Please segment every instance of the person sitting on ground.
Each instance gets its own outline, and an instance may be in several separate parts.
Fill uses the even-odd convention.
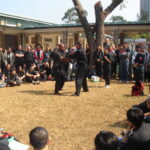
[[[119,150],[150,150],[150,124],[144,121],[144,114],[142,110],[137,108],[132,108],[127,111],[128,127],[127,131],[124,133],[126,133],[123,138]]]
[[[0,87],[5,87],[6,86],[5,77],[1,70],[1,67],[0,70]]]
[[[46,81],[47,80],[46,71],[43,67],[42,65],[37,65],[36,70],[40,75],[40,81]]]
[[[95,139],[94,144],[95,142],[95,150],[117,150],[118,146],[118,138],[113,132],[109,131],[101,131],[96,135]]]
[[[144,114],[145,117],[150,117],[150,97],[148,97],[145,101],[137,105],[133,105],[133,108],[138,108],[142,110]]]
[[[32,129],[29,134],[29,139],[30,143],[34,150],[48,150],[48,146],[50,142],[49,140],[49,136],[48,132],[45,128],[41,127],[37,127],[33,129]]]
[[[24,82],[25,80],[25,73],[23,68],[21,67],[23,66],[19,66],[18,71],[18,73],[17,73],[20,80],[20,82]]]
[[[20,86],[21,84],[21,83],[14,67],[13,69],[12,67],[11,71],[10,78],[11,79],[7,80],[7,86]]]
[[[29,71],[26,72],[26,81],[28,82],[32,82],[34,84],[39,84],[40,83],[39,80],[40,74],[35,71],[35,66],[33,63],[30,67]]]

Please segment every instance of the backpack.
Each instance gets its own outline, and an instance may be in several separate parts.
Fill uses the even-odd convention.
[[[132,89],[131,94],[133,96],[143,96],[144,94],[144,84],[142,82],[138,81],[138,83],[137,81],[133,87],[132,85]]]

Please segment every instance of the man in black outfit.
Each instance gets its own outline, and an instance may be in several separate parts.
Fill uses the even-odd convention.
[[[31,46],[27,46],[27,49],[24,55],[24,61],[26,69],[27,70],[29,70],[30,66],[34,63],[34,57],[32,52],[31,51]]]
[[[15,64],[17,72],[18,72],[19,65],[20,66],[24,67],[24,50],[23,52],[22,47],[23,46],[19,45],[17,50],[15,52]]]
[[[76,45],[75,45],[77,49],[76,52],[74,52],[71,56],[71,58],[76,59],[77,63],[77,67],[78,65],[75,79],[76,89],[76,91],[74,95],[72,96],[78,96],[80,95],[81,87],[81,86],[83,87],[83,91],[86,92],[88,92],[87,79],[86,81],[87,71],[87,61],[88,63],[87,57],[84,50],[81,49],[82,46],[80,42],[77,42]]]
[[[144,114],[142,110],[137,108],[132,108],[127,111],[127,117],[129,126],[128,127],[126,134],[124,136],[120,147],[119,150],[150,150],[150,124],[144,121]]]
[[[58,49],[51,53],[51,58],[52,58],[54,62],[53,63],[53,68],[52,68],[54,73],[54,77],[56,81],[55,85],[55,89],[54,94],[59,95],[60,95],[59,91],[62,89],[67,78],[67,74],[65,70],[66,63],[65,60],[65,48],[63,44],[59,44],[58,47]]]

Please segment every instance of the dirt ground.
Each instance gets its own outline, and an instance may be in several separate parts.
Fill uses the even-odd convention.
[[[148,86],[145,86],[145,96],[141,97],[134,97],[130,96],[132,84],[121,84],[116,81],[112,81],[110,89],[104,89],[104,82],[88,82],[90,93],[84,93],[82,92],[80,97],[75,97],[71,96],[74,92],[74,82],[67,82],[64,87],[62,96],[58,96],[52,95],[54,87],[54,81],[50,81],[48,82],[44,82],[39,85],[24,84],[19,87],[0,88],[0,127],[3,127],[5,132],[9,132],[14,134],[22,143],[29,144],[28,135],[29,131],[33,128],[37,126],[42,126],[48,129],[51,139],[51,143],[49,147],[50,150],[92,150],[94,147],[93,141],[96,134],[101,130],[110,130],[114,132],[118,135],[120,135],[120,132],[125,129],[127,125],[126,120],[126,111],[134,104],[141,102],[146,99],[148,92]]]

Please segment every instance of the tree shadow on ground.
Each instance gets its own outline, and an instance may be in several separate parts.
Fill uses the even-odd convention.
[[[123,129],[127,129],[128,125],[127,120],[121,120],[123,121],[114,122],[116,123],[110,125],[108,126],[114,127],[118,127]]]

